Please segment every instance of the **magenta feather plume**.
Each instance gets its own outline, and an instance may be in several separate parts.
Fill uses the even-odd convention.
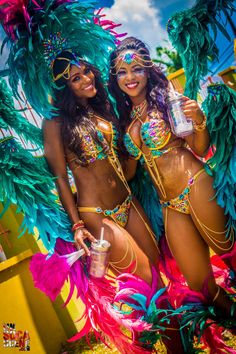
[[[72,265],[80,256],[84,254],[84,250],[71,253],[67,255],[60,256],[54,252],[51,256],[40,253],[35,254],[32,258],[30,264],[30,270],[32,274],[34,282],[35,287],[39,288],[42,292],[43,291],[53,302],[59,294],[65,282],[69,275],[70,269]]]
[[[145,353],[144,349],[133,343],[132,340],[123,334],[123,328],[133,331],[140,332],[150,329],[151,325],[138,318],[130,318],[116,309],[114,305],[115,297],[117,289],[117,284],[116,280],[110,277],[109,278],[95,279],[87,277],[86,263],[82,260],[77,261],[70,265],[68,261],[71,254],[74,254],[75,250],[73,243],[66,242],[58,238],[55,249],[57,253],[55,260],[64,270],[61,281],[56,288],[57,291],[52,291],[49,282],[45,279],[45,285],[40,287],[45,292],[55,297],[61,285],[68,275],[70,283],[70,292],[66,304],[68,303],[75,289],[77,290],[77,296],[81,298],[85,306],[84,312],[79,320],[84,320],[83,328],[69,341],[75,341],[86,335],[91,331],[95,332],[96,337],[100,339],[107,344],[104,335],[124,354],[132,353],[137,354]],[[35,262],[35,271],[38,272],[41,270],[37,267],[38,262]],[[43,256],[39,256],[40,261]],[[44,287],[47,287],[46,292]],[[50,260],[51,256],[46,262]],[[53,289],[55,288],[54,284]]]
[[[30,263],[30,270],[32,274],[35,286],[45,293],[53,302],[59,294],[66,280],[70,279],[70,291],[66,303],[67,304],[71,298],[76,284],[80,284],[79,289],[77,286],[78,294],[81,295],[81,289],[82,283],[86,283],[83,275],[84,271],[82,262],[75,262],[84,254],[84,250],[78,251],[74,244],[71,242],[67,242],[59,238],[58,237],[55,248],[55,253],[51,255],[38,253],[33,256]],[[82,292],[82,293],[86,291],[86,285]]]
[[[106,19],[101,19],[107,16],[105,15],[107,14],[101,14],[101,13],[103,10],[103,8],[101,8],[97,10],[94,15],[94,23],[100,26],[105,30],[109,31],[116,39],[116,44],[119,44],[119,38],[123,37],[127,35],[127,33],[117,33],[115,30],[116,28],[121,26],[121,24],[118,24],[110,20]]]
[[[84,328],[68,341],[74,341],[79,339],[91,330],[93,330],[97,337],[105,343],[107,344],[105,339],[102,337],[101,332],[113,343],[122,354],[137,354],[145,353],[145,349],[132,342],[131,338],[124,334],[122,330],[125,328],[131,331],[141,332],[150,329],[151,325],[139,319],[130,318],[119,311],[113,306],[116,292],[116,284],[113,279],[101,278],[103,279],[90,279],[88,283],[88,289],[84,297],[84,302],[86,306],[83,316],[85,323]]]
[[[32,274],[34,282],[35,287],[39,288],[42,292],[43,291],[53,302],[59,294],[68,276],[69,270],[70,270],[70,266],[67,262],[65,257],[61,257],[56,254],[51,255],[53,256],[48,257],[48,255],[37,253],[32,258],[30,265],[30,270]]]
[[[126,292],[127,296],[129,291],[130,295],[132,292],[135,293],[139,293],[146,297],[146,305],[148,306],[153,296],[156,292],[159,286],[160,280],[158,276],[157,270],[153,266],[152,268],[152,284],[151,286],[146,282],[142,279],[132,274],[126,273],[124,273],[118,276],[117,279],[119,286],[119,291],[116,296],[116,301],[120,297],[121,299],[122,294]]]
[[[30,27],[30,16],[27,10],[27,8],[29,0],[10,0],[6,2],[6,0],[0,0],[0,21],[1,21],[5,31],[14,42],[17,38],[16,33],[16,29],[19,25],[23,25],[27,31]]]
[[[88,282],[86,267],[86,262],[83,261],[85,260],[79,260],[81,261],[74,262],[70,269],[69,273],[70,291],[70,292],[66,301],[65,305],[69,302],[72,296],[75,289],[77,290],[77,297],[81,297],[81,298],[83,302],[83,295],[87,292],[88,286]],[[63,256],[66,255],[73,253],[77,250],[74,244],[70,242],[67,242],[62,239],[58,238],[56,244],[55,248],[55,252],[59,255]]]

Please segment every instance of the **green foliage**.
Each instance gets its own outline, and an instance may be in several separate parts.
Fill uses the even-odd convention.
[[[182,68],[182,63],[181,58],[177,51],[164,47],[158,46],[160,47],[156,47],[156,54],[157,58],[155,58],[154,57],[153,62],[162,64],[163,65],[164,65],[167,75],[176,71]]]

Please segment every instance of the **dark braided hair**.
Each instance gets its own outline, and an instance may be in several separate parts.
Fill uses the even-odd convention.
[[[68,80],[61,76],[55,83],[55,88],[53,98],[54,106],[57,111],[57,115],[60,119],[62,123],[62,127],[61,131],[64,145],[77,155],[81,161],[83,151],[81,146],[82,140],[80,134],[84,132],[84,128],[90,134],[95,143],[101,144],[105,150],[107,147],[106,143],[99,140],[97,134],[95,123],[91,121],[88,113],[88,109],[79,103],[78,100],[68,85]],[[88,104],[95,112],[109,121],[114,121],[112,109],[108,99],[108,95],[102,83],[99,70],[89,63],[83,60],[79,59],[80,63],[84,65],[91,70],[95,77],[95,86],[97,90],[95,97],[88,99]],[[63,51],[58,56],[60,60],[55,59],[52,69],[54,77],[64,72],[70,61],[78,61],[73,53],[69,51]],[[61,58],[65,58],[65,60],[61,60]]]
[[[108,87],[111,94],[115,99],[117,103],[117,107],[116,108],[119,115],[119,125],[122,136],[127,128],[131,121],[130,115],[132,108],[132,103],[129,97],[126,93],[122,92],[118,85],[115,66],[117,57],[119,56],[121,52],[129,50],[135,51],[145,60],[150,63],[151,63],[150,53],[145,44],[140,40],[133,37],[129,37],[120,42],[120,43],[115,50],[111,53],[110,60],[110,65],[111,67]],[[146,69],[148,74],[147,93],[148,111],[153,111],[151,110],[158,109],[163,115],[164,119],[168,121],[167,108],[166,102],[167,94],[168,81],[164,74],[163,74],[158,66],[154,64],[147,67]]]

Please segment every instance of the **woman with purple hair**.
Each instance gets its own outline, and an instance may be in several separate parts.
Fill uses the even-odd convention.
[[[166,239],[170,249],[190,289],[207,295],[208,304],[214,305],[229,316],[234,316],[232,309],[232,301],[226,294],[223,288],[216,284],[211,264],[209,248],[219,255],[232,251],[234,243],[234,233],[227,226],[227,219],[222,208],[217,204],[213,187],[213,178],[206,173],[203,162],[195,156],[204,157],[208,151],[210,143],[209,135],[206,125],[206,117],[200,108],[197,102],[186,97],[182,97],[182,109],[187,119],[193,122],[193,131],[189,136],[179,137],[174,134],[171,129],[168,112],[168,95],[170,88],[168,80],[160,70],[152,61],[148,50],[143,42],[131,36],[123,40],[111,54],[111,64],[109,86],[110,92],[116,100],[122,136],[121,150],[125,146],[131,158],[127,159],[127,178],[130,179],[134,177],[138,160],[150,176],[155,187],[162,207],[162,214],[164,222]]]

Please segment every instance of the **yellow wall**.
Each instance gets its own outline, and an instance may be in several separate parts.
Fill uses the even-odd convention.
[[[219,73],[217,74],[221,77],[225,84],[236,91],[236,66],[231,66]]]
[[[15,323],[17,330],[28,330],[31,340],[31,347],[30,352],[33,354],[58,354],[62,342],[74,335],[82,325],[74,322],[81,316],[82,304],[74,297],[67,307],[63,309],[63,305],[69,291],[68,283],[65,285],[61,294],[53,304],[45,294],[34,287],[33,281],[29,268],[29,263],[33,254],[43,249],[41,242],[36,242],[34,235],[26,234],[19,239],[17,237],[19,234],[19,226],[23,216],[15,213],[16,208],[12,205],[0,221],[3,228],[9,230],[10,233],[0,236],[0,241],[7,257],[6,261],[0,263],[0,333],[2,339],[2,328],[3,323]],[[10,353],[19,352],[19,348],[4,349],[2,340],[0,342],[0,353],[4,353],[7,349]],[[0,212],[2,207],[0,204]]]
[[[1,327],[3,323],[15,323],[16,327],[16,330],[28,330],[30,337],[30,352],[33,354],[58,354],[61,346],[61,342],[65,341],[67,338],[66,334],[61,322],[59,320],[56,312],[49,299],[42,293],[36,289],[34,287],[31,275],[28,269],[30,260],[31,252],[25,251],[25,258],[8,267],[1,269],[2,264],[0,264],[0,292],[1,296],[0,307]],[[12,348],[10,352],[19,352],[19,348]],[[1,349],[0,353],[4,353]]]
[[[184,70],[183,67],[175,72],[167,76],[168,80],[171,81],[171,82],[176,90],[180,93],[183,93],[186,81]]]

